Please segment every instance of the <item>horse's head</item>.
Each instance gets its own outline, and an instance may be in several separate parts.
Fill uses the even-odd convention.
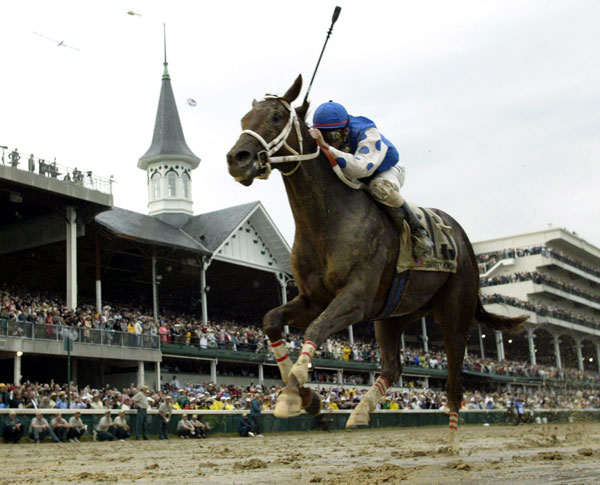
[[[279,163],[283,165],[298,164],[314,154],[303,155],[303,144],[300,125],[308,107],[307,102],[295,111],[290,105],[299,95],[302,85],[302,79],[301,74],[283,97],[268,96],[262,101],[253,101],[252,108],[242,119],[242,133],[238,140],[228,153],[227,158],[229,172],[235,180],[247,186],[251,185],[255,178],[267,178],[271,170],[271,163]],[[280,152],[287,150],[287,154],[283,156],[275,156]],[[288,145],[288,137],[295,147]],[[318,155],[317,151],[312,158]]]

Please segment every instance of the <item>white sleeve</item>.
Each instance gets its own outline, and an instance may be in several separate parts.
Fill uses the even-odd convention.
[[[359,141],[355,154],[347,153],[332,147],[329,148],[329,151],[336,161],[346,176],[351,179],[356,179],[371,176],[375,171],[384,159],[388,149],[387,145],[383,142],[377,128],[370,128],[364,132],[365,137]]]

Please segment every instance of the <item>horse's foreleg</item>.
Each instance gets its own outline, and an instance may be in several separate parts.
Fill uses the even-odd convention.
[[[401,335],[405,327],[411,322],[403,318],[393,318],[382,321],[376,321],[375,325],[376,339],[380,348],[381,358],[381,374],[358,405],[353,410],[346,424],[347,428],[368,425],[370,419],[369,414],[375,410],[377,405],[385,395],[390,385],[397,381],[401,373],[402,367],[400,359],[400,355]]]
[[[288,381],[284,390],[278,397],[274,413],[276,417],[289,417],[297,415],[301,412],[302,399],[300,398],[299,391],[308,380],[309,366],[317,349],[326,339],[330,335],[346,328],[351,324],[361,321],[364,317],[364,311],[361,305],[360,292],[349,289],[347,291],[340,293],[316,319],[309,325],[305,335],[305,342],[302,347],[300,356],[292,367],[288,376]]]
[[[263,319],[263,328],[270,341],[271,349],[277,362],[282,378],[283,382],[287,383],[289,373],[293,365],[286,346],[282,338],[283,325],[291,325],[302,328],[306,328],[311,321],[323,310],[319,307],[306,300],[301,294],[289,302],[268,312]]]

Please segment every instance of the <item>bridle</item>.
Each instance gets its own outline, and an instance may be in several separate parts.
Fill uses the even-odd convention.
[[[258,163],[258,167],[261,172],[256,178],[263,179],[267,179],[272,171],[271,164],[293,162],[297,162],[296,166],[288,172],[281,171],[282,175],[289,176],[296,172],[303,161],[314,159],[318,157],[320,153],[320,148],[317,144],[316,152],[307,154],[303,154],[303,139],[300,127],[300,121],[294,109],[283,99],[276,96],[266,95],[265,99],[274,99],[280,101],[290,113],[288,120],[282,131],[271,141],[267,143],[261,135],[251,130],[243,130],[241,134],[247,134],[255,138],[265,149],[257,153]],[[288,145],[287,140],[292,130],[293,126],[295,129],[300,151],[300,153]],[[283,147],[292,153],[291,155],[277,156],[272,156]]]

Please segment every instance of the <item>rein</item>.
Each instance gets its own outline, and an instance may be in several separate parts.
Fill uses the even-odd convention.
[[[264,170],[263,174],[255,177],[261,179],[267,179],[271,172],[271,164],[293,162],[297,162],[296,166],[289,172],[285,172],[281,171],[282,175],[289,176],[297,171],[302,161],[311,160],[317,158],[320,153],[320,148],[317,144],[316,152],[308,154],[303,154],[303,139],[300,127],[300,122],[293,108],[284,100],[275,96],[266,96],[265,99],[275,99],[281,102],[288,110],[290,115],[286,124],[280,134],[271,141],[267,143],[261,135],[251,130],[243,130],[241,134],[247,134],[257,139],[264,148],[264,150],[258,153],[258,157],[259,169]],[[287,140],[293,128],[295,127],[300,153],[287,144]],[[284,147],[293,154],[292,155],[278,156],[272,156]]]

